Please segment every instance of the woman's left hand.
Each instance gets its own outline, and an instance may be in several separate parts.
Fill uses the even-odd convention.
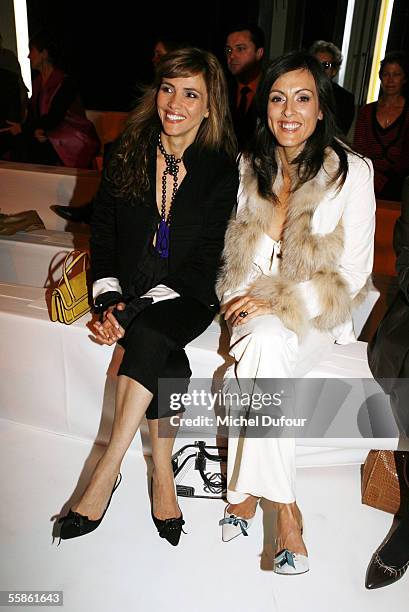
[[[221,313],[224,314],[224,318],[230,322],[232,326],[242,325],[254,317],[273,313],[273,309],[271,301],[266,300],[253,297],[247,294],[248,295],[241,296],[221,306]]]
[[[126,304],[121,302],[116,305],[109,307],[103,316],[103,322],[97,321],[93,324],[93,327],[96,339],[102,344],[112,345],[124,336],[125,331],[119,324],[112,313],[115,308],[119,310],[124,310]]]

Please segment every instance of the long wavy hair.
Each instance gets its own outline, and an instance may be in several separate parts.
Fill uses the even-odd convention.
[[[171,52],[165,55],[158,66],[153,83],[147,88],[138,105],[130,115],[117,147],[106,170],[106,175],[112,184],[117,194],[124,196],[129,199],[141,199],[149,188],[148,163],[150,152],[157,141],[161,126],[156,104],[158,92],[163,79],[193,76],[202,73],[207,88],[209,115],[200,125],[195,141],[200,147],[225,153],[234,160],[237,150],[228,101],[227,86],[222,68],[214,55],[204,50],[190,47]]]
[[[341,138],[334,118],[334,102],[331,82],[317,59],[304,51],[296,51],[284,55],[277,58],[269,65],[259,86],[256,98],[258,119],[254,137],[252,143],[244,155],[250,160],[257,176],[259,194],[277,203],[277,196],[273,191],[273,183],[277,173],[276,150],[278,143],[268,125],[268,119],[267,110],[271,88],[277,79],[284,74],[300,69],[307,70],[312,74],[317,88],[319,105],[323,118],[317,122],[316,128],[307,140],[301,152],[291,163],[296,166],[298,179],[292,191],[294,191],[307,181],[315,177],[323,165],[327,147],[332,147],[339,159],[338,169],[334,176],[329,178],[329,185],[338,183],[339,189],[345,181],[348,171],[347,151],[351,151]]]

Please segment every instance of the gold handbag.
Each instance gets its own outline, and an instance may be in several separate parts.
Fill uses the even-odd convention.
[[[88,252],[75,250],[67,254],[63,266],[63,275],[56,288],[53,290],[51,298],[51,320],[60,322],[69,325],[91,310],[88,298],[88,291],[86,274],[89,262]],[[71,275],[75,267],[81,263],[83,267],[79,273]],[[72,259],[71,263],[67,264],[71,257]]]

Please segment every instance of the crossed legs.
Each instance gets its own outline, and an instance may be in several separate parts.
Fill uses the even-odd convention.
[[[128,330],[124,339],[125,349],[118,376],[114,419],[110,441],[93,474],[89,484],[81,499],[72,509],[92,520],[100,518],[105,509],[119,471],[124,456],[131,443],[147,410],[154,467],[154,506],[155,516],[160,519],[173,518],[181,514],[176,500],[171,463],[171,456],[176,428],[167,428],[166,437],[159,435],[158,407],[152,391],[157,389],[158,378],[179,378],[188,379],[190,375],[189,362],[182,348],[205,329],[212,321],[212,313],[200,303],[188,298],[179,298],[152,305],[140,314]],[[166,418],[160,418],[165,425]]]

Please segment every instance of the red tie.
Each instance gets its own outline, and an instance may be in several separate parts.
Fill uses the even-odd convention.
[[[240,117],[244,117],[246,113],[247,107],[247,94],[252,90],[247,86],[243,86],[240,91],[240,98],[239,103],[237,109],[237,113]]]

